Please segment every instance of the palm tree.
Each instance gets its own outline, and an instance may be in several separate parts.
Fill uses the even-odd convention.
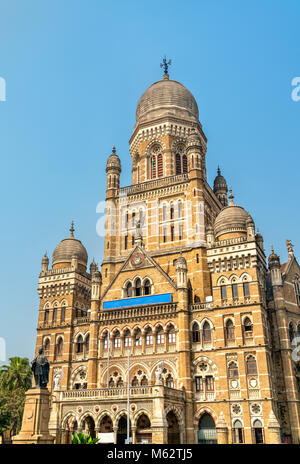
[[[24,390],[24,391],[28,390],[31,386],[32,373],[28,358],[13,357],[9,358],[10,364],[1,366],[0,371],[0,387],[9,390],[14,390],[20,388]]]

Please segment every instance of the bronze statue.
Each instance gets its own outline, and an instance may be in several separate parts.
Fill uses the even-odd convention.
[[[33,372],[35,380],[36,388],[46,388],[49,378],[49,363],[47,359],[43,354],[43,348],[41,348],[40,347],[38,356],[32,361],[31,365],[31,369]]]

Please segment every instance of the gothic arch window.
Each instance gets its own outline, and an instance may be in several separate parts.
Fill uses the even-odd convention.
[[[65,322],[66,310],[66,308],[64,307],[62,307],[61,312],[61,322]]]
[[[124,385],[123,379],[121,378],[119,378],[116,385],[118,387],[123,387]]]
[[[174,380],[171,374],[168,374],[167,378],[166,379],[166,386],[169,388],[174,388]]]
[[[208,322],[206,321],[203,326],[203,343],[210,343],[212,338],[211,337],[211,328]]]
[[[49,313],[50,315],[49,309],[46,309],[45,312],[44,323],[47,324],[49,323]]]
[[[256,419],[253,424],[253,430],[252,428],[253,438],[253,442],[256,444],[263,444],[264,442],[264,438],[263,427],[261,421],[258,419]]]
[[[53,324],[56,323],[57,317],[57,310],[56,306],[53,310],[53,318],[52,320]]]
[[[243,323],[243,327],[244,337],[247,338],[251,338],[253,335],[253,326],[251,321],[250,318],[246,317]]]
[[[144,375],[141,380],[141,386],[147,386],[148,384],[148,380],[146,376]]]
[[[135,375],[134,377],[131,384],[133,387],[137,387],[139,384],[138,379]]]
[[[186,173],[188,170],[187,156],[184,154],[184,150],[183,147],[179,147],[177,150],[175,157],[175,169],[176,175],[183,174],[181,173]]]
[[[142,334],[140,329],[138,328],[135,333],[134,340],[135,342],[135,346],[142,346]]]
[[[124,345],[126,348],[131,346],[131,334],[129,329],[127,329],[124,334]]]
[[[109,381],[109,388],[114,388],[115,384],[114,379],[111,377]]]
[[[159,345],[164,345],[164,331],[162,327],[160,326],[159,326],[156,331],[156,344]]]
[[[83,353],[83,339],[82,335],[79,335],[77,339],[75,347],[76,347],[76,353],[79,354]]]
[[[233,437],[233,443],[237,444],[240,443],[244,443],[244,435],[243,426],[240,420],[236,420],[233,425],[232,433]]]
[[[294,282],[294,289],[295,293],[296,301],[299,307],[300,305],[300,282],[298,277],[297,276]]]
[[[119,349],[121,347],[121,343],[120,332],[117,330],[114,334],[114,347],[115,349]]]
[[[62,355],[63,351],[63,341],[62,337],[59,337],[58,341],[57,339],[56,349],[56,353],[58,356]]]
[[[129,282],[126,287],[126,297],[132,297],[132,286],[131,282]]]
[[[86,354],[90,353],[89,352],[90,337],[89,333],[86,337],[85,342],[85,346]]]
[[[234,379],[239,377],[238,365],[237,364],[235,361],[233,361],[229,363],[228,368],[228,375],[230,379]]]
[[[44,352],[45,356],[49,356],[50,352],[50,340],[51,339],[47,338],[46,339],[44,342]]]
[[[152,346],[153,344],[153,336],[152,329],[149,327],[146,331],[146,346]]]
[[[142,290],[141,281],[139,277],[137,280],[136,278],[135,285],[135,296],[141,296],[141,288]]]
[[[225,331],[227,341],[228,340],[234,340],[235,338],[235,333],[233,321],[230,319],[229,318],[226,322]]]
[[[249,375],[253,375],[257,374],[257,367],[256,360],[254,356],[249,356],[246,361],[247,373]]]
[[[149,280],[150,279],[146,279],[144,283],[144,294],[146,295],[150,295],[151,291],[151,284]]]
[[[192,327],[192,339],[194,343],[196,343],[200,342],[200,333],[199,324],[196,322],[195,321]]]
[[[166,204],[164,204],[162,209],[162,213],[163,221],[166,221],[167,217],[167,208]]]
[[[182,216],[182,203],[180,200],[178,203],[178,218],[181,218]]]
[[[170,205],[170,218],[171,220],[174,219],[174,205],[172,202]]]
[[[150,158],[151,168],[151,179],[153,179],[163,177],[163,156],[161,152],[161,147],[157,146],[155,146],[152,150],[152,154]]]
[[[108,349],[109,339],[109,334],[110,333],[106,332],[103,339],[104,341],[104,349],[106,350]]]
[[[168,344],[175,344],[176,342],[176,336],[175,327],[172,325],[170,325],[167,331],[168,340]]]

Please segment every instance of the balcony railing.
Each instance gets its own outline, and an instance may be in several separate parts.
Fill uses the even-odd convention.
[[[62,399],[91,398],[96,398],[98,399],[127,397],[128,393],[127,387],[119,387],[115,388],[90,389],[74,390],[68,390],[62,392]],[[152,394],[153,386],[139,386],[135,387],[130,387],[130,397],[151,396]]]
[[[213,303],[211,302],[204,302],[202,303],[195,303],[190,305],[190,310],[192,311],[196,311],[203,310],[212,309],[213,305]]]
[[[130,307],[122,309],[114,310],[107,310],[99,312],[99,320],[107,322],[108,321],[118,319],[128,319],[136,317],[144,317],[155,316],[164,314],[168,314],[176,312],[177,307],[177,303],[168,303],[164,304],[151,305],[142,307]]]
[[[118,190],[119,196],[123,196],[130,195],[143,192],[148,190],[152,190],[156,188],[160,188],[164,186],[169,186],[173,184],[184,182],[188,181],[188,174],[184,173],[185,174],[176,175],[149,181],[134,185],[121,188]]]

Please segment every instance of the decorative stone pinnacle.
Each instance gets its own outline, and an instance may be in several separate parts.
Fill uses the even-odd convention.
[[[292,241],[287,239],[286,242],[287,249],[289,254],[289,257],[293,257],[294,255],[293,249],[294,245],[290,242]]]
[[[231,186],[229,189],[229,197],[230,203],[229,201],[229,206],[235,206],[233,199],[234,199],[234,195],[233,197]]]
[[[70,238],[74,238],[74,229],[75,231],[74,226],[74,221],[72,220],[71,226],[69,230],[70,230]]]
[[[116,149],[115,145],[113,145],[112,152],[114,154],[116,154]]]
[[[221,171],[219,165],[217,171],[218,176],[220,176],[221,175]]]
[[[168,68],[171,64],[171,60],[170,59],[167,63],[166,54],[163,59],[163,63],[160,64],[161,69],[163,66],[164,70],[164,74],[163,79],[167,80],[169,79]]]

